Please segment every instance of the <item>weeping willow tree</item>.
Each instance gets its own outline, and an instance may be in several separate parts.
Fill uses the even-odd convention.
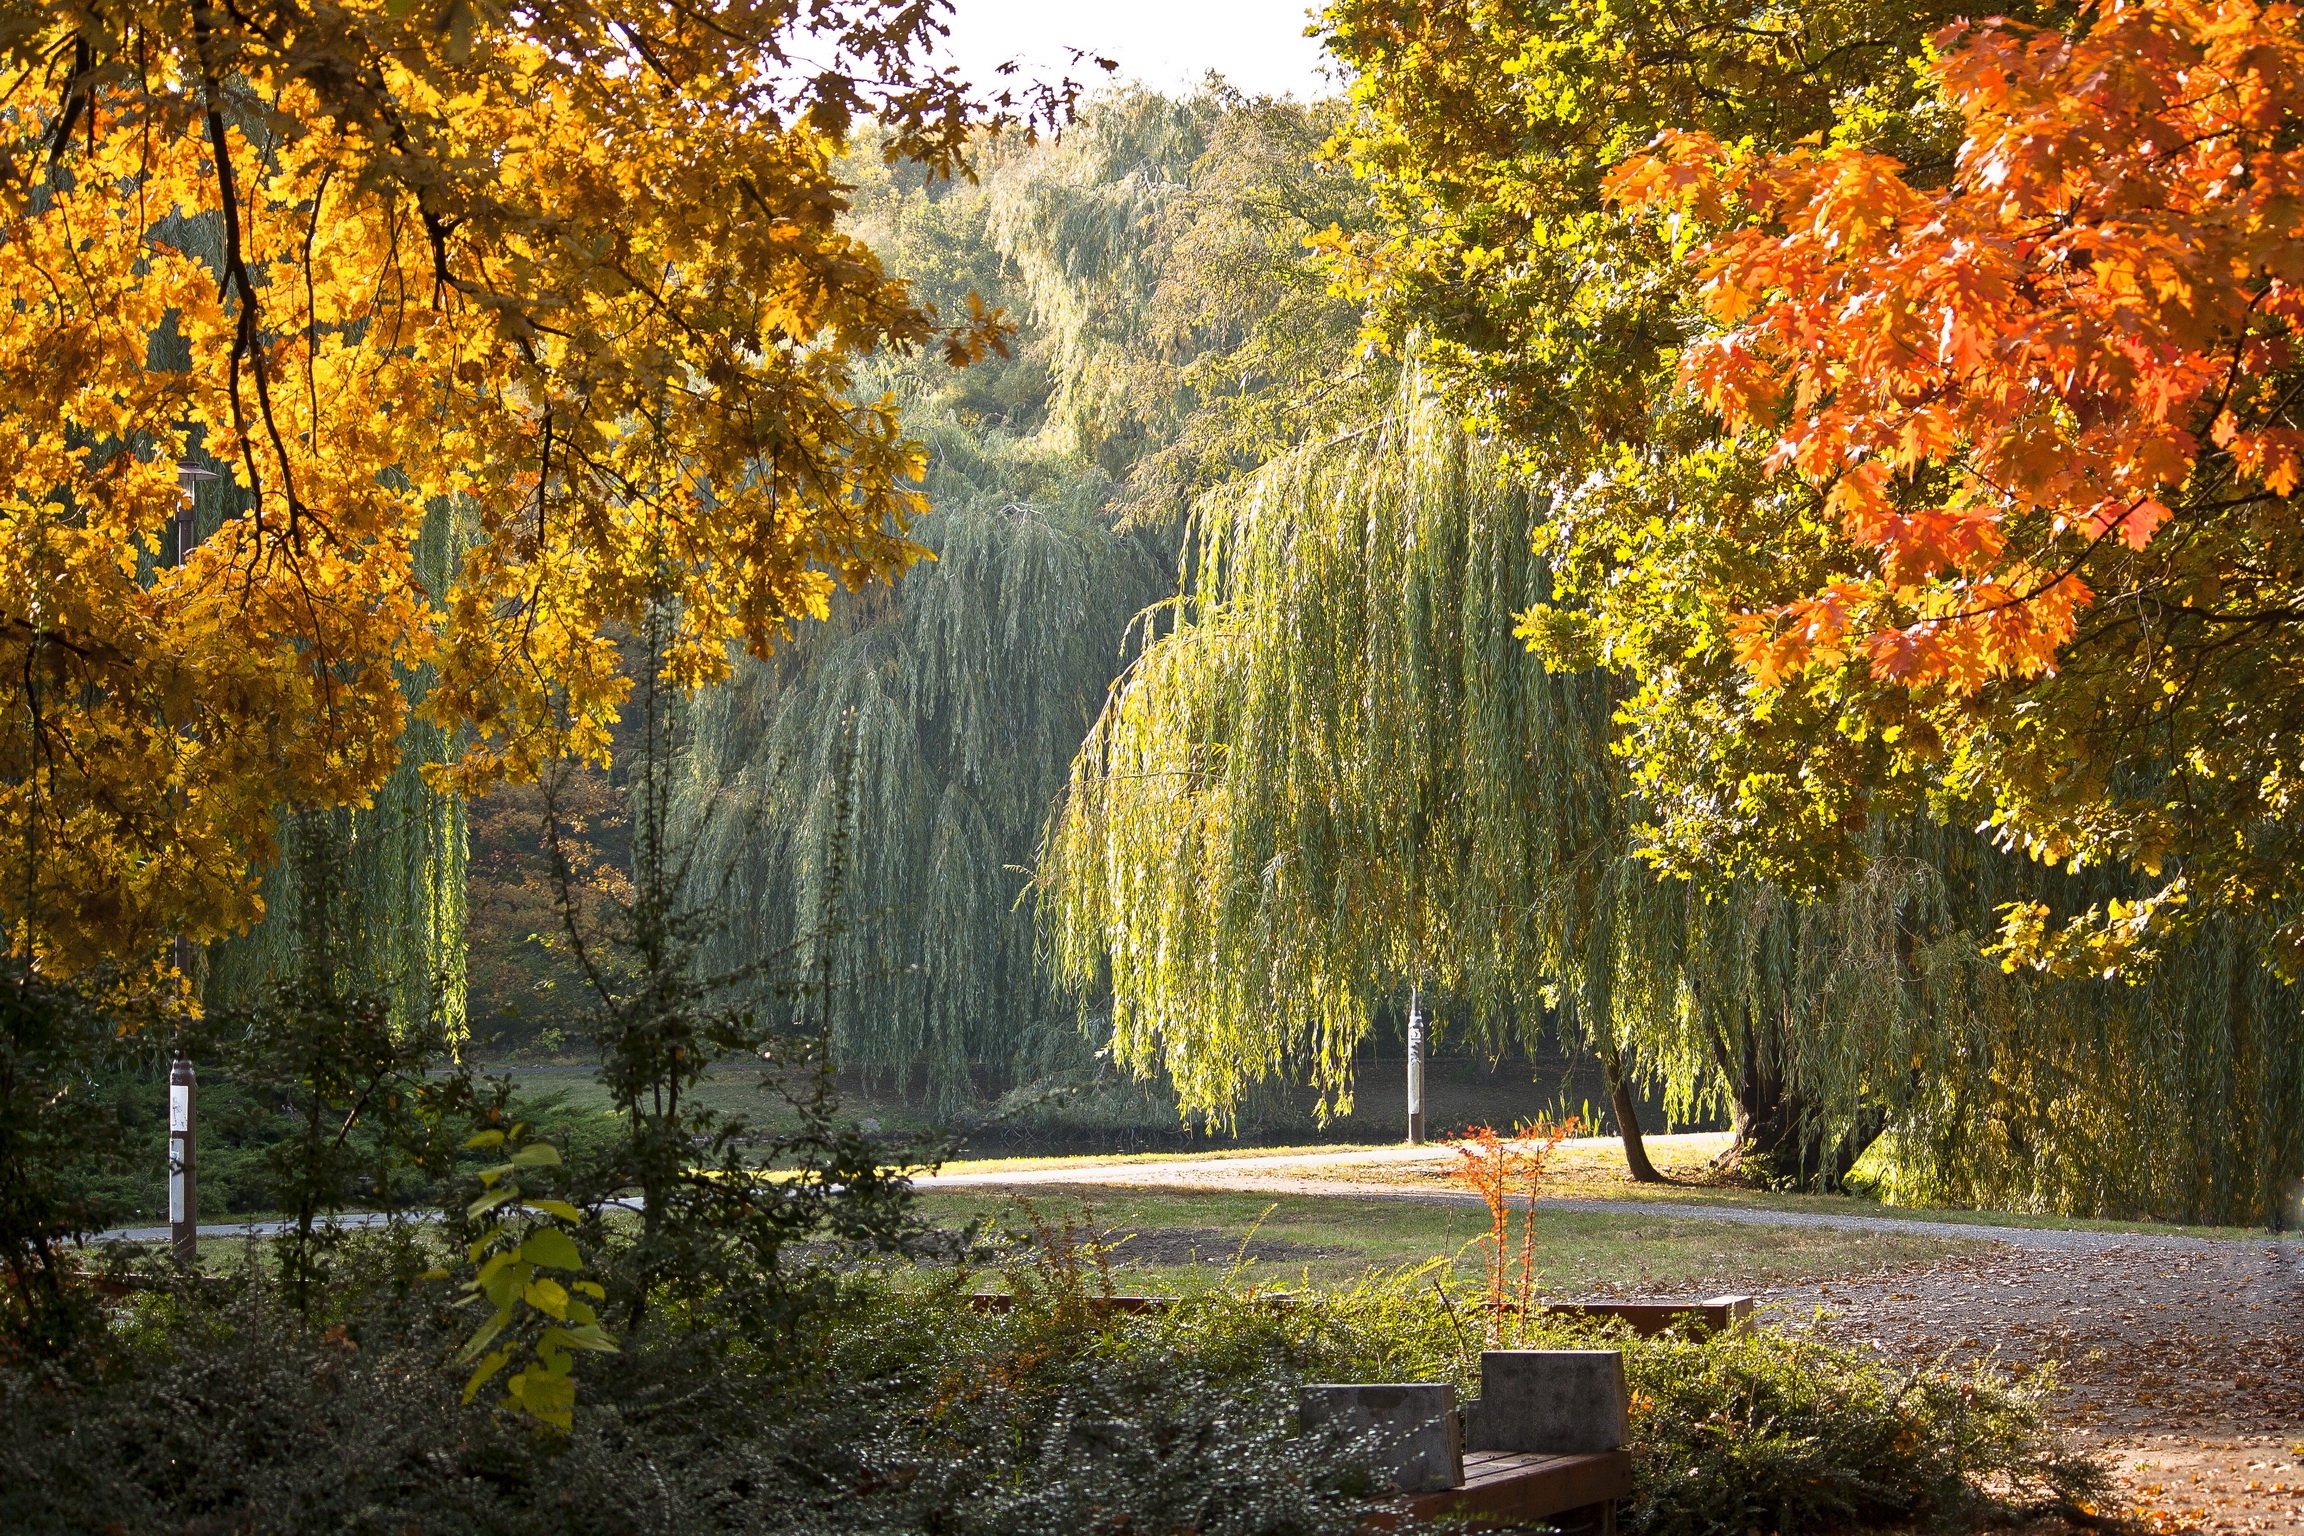
[[[379,793],[364,807],[291,808],[282,821],[281,856],[260,878],[266,916],[248,933],[215,946],[208,957],[204,991],[210,1003],[250,1003],[275,983],[292,980],[315,985],[324,996],[382,998],[397,1025],[433,1024],[461,1040],[466,1024],[466,821],[462,800],[433,790],[423,779],[424,767],[449,762],[453,743],[438,727],[412,712],[401,738],[399,763]],[[431,592],[446,592],[455,556],[453,518],[444,507],[429,518],[415,551],[418,574]],[[206,533],[231,512],[230,494],[210,491],[199,508]],[[424,695],[430,679],[412,671],[401,682],[412,702]]]
[[[1193,531],[1194,583],[1135,661],[1087,738],[1045,842],[1041,869],[1050,958],[1065,982],[1091,996],[1109,990],[1113,1053],[1128,1067],[1174,1080],[1182,1108],[1220,1118],[1261,1078],[1307,1074],[1335,1106],[1349,1103],[1353,1054],[1381,1007],[1414,985],[1437,997],[1451,1026],[1492,1041],[1559,1025],[1663,1088],[1676,1115],[1727,1108],[1751,1166],[1792,1184],[1832,1184],[1881,1132],[1892,1130],[1905,1192],[1971,1194],[2061,1208],[2247,1217],[2300,1168],[2304,1056],[2293,1041],[2294,1002],[2250,959],[2239,935],[2211,935],[2142,987],[2011,977],[1980,954],[2000,901],[2085,902],[2105,894],[1928,822],[1878,827],[1867,871],[1826,900],[1798,904],[1755,882],[1708,892],[1657,878],[1626,852],[1637,810],[1608,747],[1616,686],[1605,673],[1547,673],[1514,637],[1515,616],[1549,595],[1530,536],[1544,508],[1409,377],[1391,408],[1363,429],[1304,447],[1202,502]]]
[[[728,918],[708,959],[733,972],[766,957],[832,972],[831,1022],[840,1059],[930,1087],[947,1106],[1093,1060],[1073,998],[1058,991],[1038,960],[1034,919],[1023,898],[1042,826],[1080,742],[1124,660],[1123,635],[1140,612],[1175,592],[1177,484],[1222,473],[1263,453],[1234,428],[1242,398],[1275,399],[1317,364],[1331,385],[1354,318],[1307,266],[1302,241],[1342,180],[1311,165],[1321,129],[1310,110],[1210,89],[1179,99],[1131,89],[1098,100],[1060,142],[990,147],[974,184],[928,184],[866,156],[856,165],[858,229],[927,300],[945,308],[977,295],[1020,320],[1013,353],[954,374],[934,363],[889,361],[880,376],[929,450],[928,514],[912,532],[935,555],[888,589],[850,596],[771,662],[741,662],[734,682],[692,709],[679,810],[698,845],[691,900],[716,903]]]
[[[1195,588],[1135,662],[1085,742],[1046,849],[1056,969],[1080,991],[1111,987],[1114,1050],[1132,1067],[1169,1073],[1187,1110],[1221,1115],[1262,1077],[1304,1071],[1335,1102],[1348,1096],[1352,1056],[1381,997],[1420,982],[1485,1018],[1543,1014],[1548,979],[1562,975],[1579,929],[1566,912],[1609,888],[1608,689],[1599,678],[1552,678],[1512,655],[1512,614],[1541,591],[1524,495],[1481,478],[1464,441],[1434,413],[1410,407],[1368,429],[1291,453],[1209,500],[1196,525]]]
[[[1032,916],[1017,908],[1040,823],[1118,664],[1124,626],[1168,585],[1167,555],[1153,535],[1114,530],[1101,515],[1105,481],[1091,469],[1046,480],[1029,496],[959,437],[945,442],[931,485],[935,509],[913,532],[936,555],[892,591],[846,598],[824,629],[770,662],[747,663],[733,683],[693,707],[681,809],[698,850],[693,865],[726,916],[708,958],[733,970],[762,957],[787,957],[794,970],[830,969],[829,1021],[841,1060],[930,1082],[947,1102],[968,1098],[980,1068],[997,1078],[1033,1075],[1076,1054],[1073,1008],[1053,993],[1035,963]]]

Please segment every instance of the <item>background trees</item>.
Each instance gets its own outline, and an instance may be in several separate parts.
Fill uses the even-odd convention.
[[[7,761],[18,949],[56,971],[272,919],[213,966],[228,989],[337,950],[404,1015],[455,1009],[461,792],[607,762],[632,678],[696,697],[660,712],[686,747],[645,767],[692,877],[678,902],[729,918],[683,965],[730,978],[774,962],[828,978],[826,1021],[845,1058],[929,1082],[948,1106],[1114,1049],[1217,1120],[1262,1076],[1308,1071],[1334,1100],[1377,1013],[1421,987],[1466,1039],[1526,1042],[1559,1028],[1687,1113],[1728,1112],[1771,1177],[1830,1182],[1885,1128],[1911,1187],[2237,1213],[2295,1168],[2304,1060],[2262,944],[2285,914],[2287,272],[2285,15],[2109,7],[2068,34],[1989,28],[1916,71],[1948,17],[1924,5],[1567,10],[1343,2],[1327,26],[1360,78],[1347,105],[1116,93],[1057,145],[980,138],[957,83],[909,69],[930,13],[875,6],[827,20],[828,73],[787,70],[795,16],[569,9],[512,23],[353,14],[337,36],[298,11],[124,13],[85,33],[41,10],[8,37],[28,105],[13,119],[6,346],[32,450],[11,472]],[[622,765],[580,787],[596,831],[581,879],[611,892]],[[182,460],[219,465],[192,549],[160,538]]]
[[[681,812],[701,833],[697,897],[725,901],[732,920],[710,951],[722,966],[765,954],[833,965],[831,1016],[843,1059],[928,1084],[945,1106],[1093,1062],[1076,996],[1039,965],[1036,915],[1024,896],[1046,814],[1144,614],[1173,593],[1182,510],[1190,493],[1254,465],[1322,420],[1313,391],[1350,395],[1338,368],[1355,330],[1351,307],[1328,296],[1300,241],[1350,211],[1345,180],[1311,163],[1323,131],[1314,110],[1248,99],[1214,85],[1182,100],[1129,91],[1105,97],[1058,143],[988,148],[974,183],[932,183],[861,160],[853,226],[924,299],[947,307],[976,292],[1022,320],[1011,354],[953,374],[939,358],[885,365],[872,377],[905,403],[904,425],[927,445],[926,515],[911,535],[934,555],[887,590],[844,600],[801,644],[741,670],[694,711]]]

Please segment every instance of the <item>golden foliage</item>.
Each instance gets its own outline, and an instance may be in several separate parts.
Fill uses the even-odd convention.
[[[845,205],[831,166],[852,113],[870,109],[892,126],[888,149],[951,169],[970,123],[964,83],[910,62],[934,28],[927,6],[867,3],[826,19],[779,4],[492,7],[371,0],[321,7],[147,3],[108,10],[13,0],[0,13],[8,107],[0,117],[0,403],[16,449],[0,467],[0,667],[10,693],[0,736],[0,827],[14,864],[0,893],[15,947],[60,970],[151,951],[172,930],[213,938],[260,914],[251,868],[272,856],[278,807],[362,803],[389,774],[407,706],[400,680],[429,665],[437,682],[419,707],[463,737],[460,761],[434,770],[443,788],[479,789],[566,756],[600,758],[626,687],[613,637],[655,608],[671,618],[665,678],[690,687],[725,675],[733,642],[760,655],[833,591],[902,569],[920,462],[889,405],[848,399],[853,358],[938,341],[959,362],[1005,344],[1001,319],[974,307],[948,330],[834,222]],[[233,514],[185,559],[167,564],[180,461],[199,456],[227,473]],[[428,515],[452,517],[463,559],[443,591],[420,582],[410,551]],[[788,56],[799,40],[833,61],[803,68]]]

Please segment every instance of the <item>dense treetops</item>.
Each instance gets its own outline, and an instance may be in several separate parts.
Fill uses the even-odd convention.
[[[2046,907],[2011,909],[2016,950],[2085,969],[2123,965],[2191,897],[2289,922],[2279,948],[2293,951],[2296,699],[2271,658],[2293,656],[2298,525],[2289,500],[2300,478],[2295,327],[2304,310],[2304,153],[2295,147],[2295,103],[2304,97],[2304,40],[2293,7],[2107,0],[2070,32],[1963,23],[1938,34],[1928,76],[1965,125],[1951,181],[1932,188],[1891,157],[1851,144],[1741,153],[1702,133],[1669,133],[1611,176],[1616,199],[1715,232],[1691,253],[1714,330],[1684,349],[1680,378],[1779,474],[1814,487],[1831,554],[1810,590],[1732,616],[1736,657],[1762,691],[1898,686],[1867,708],[1892,756],[1988,796],[2005,841],[2050,861],[2119,859],[2166,883],[2050,936]]]
[[[891,149],[949,169],[975,122],[965,83],[914,64],[935,23],[932,6],[557,4],[505,14],[479,7],[150,4],[94,10],[26,1],[0,12],[8,110],[0,121],[1,375],[13,452],[0,470],[0,669],[11,692],[0,741],[0,819],[14,867],[0,892],[14,947],[58,967],[150,953],[171,930],[211,938],[258,915],[251,869],[272,857],[277,807],[362,802],[392,770],[409,668],[435,669],[425,712],[465,736],[447,779],[476,788],[563,754],[598,755],[626,684],[609,633],[656,605],[677,616],[667,677],[687,685],[726,675],[730,641],[760,652],[833,590],[902,569],[919,461],[887,404],[852,398],[854,356],[939,342],[960,360],[1001,344],[996,317],[966,310],[946,326],[845,232],[833,161],[852,114],[868,109],[889,128]],[[184,459],[228,473],[238,515],[182,560],[164,539]],[[462,560],[443,591],[417,580],[410,551],[429,512],[453,516]]]
[[[1328,15],[1336,47],[1364,71],[1339,141],[1388,213],[1382,235],[1334,244],[1375,302],[1379,336],[1417,343],[1472,421],[1504,430],[1553,501],[1542,539],[1559,584],[1524,627],[1549,665],[1608,665],[1633,680],[1617,737],[1641,800],[1643,854],[1709,885],[1750,874],[1818,893],[1862,867],[1868,826],[1911,813],[1989,824],[2008,849],[2053,863],[2132,870],[2132,892],[2075,912],[2018,902],[2005,913],[2009,959],[2094,971],[2147,963],[2159,931],[2219,907],[2285,922],[2292,911],[2294,528],[2291,325],[2296,17],[2291,8],[2132,4],[1950,27],[1950,12],[1890,3],[1797,8],[1734,2],[1685,9],[1338,5]]]

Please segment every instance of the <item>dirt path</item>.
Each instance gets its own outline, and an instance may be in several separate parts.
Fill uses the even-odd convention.
[[[2081,1442],[2104,1452],[2147,1523],[2165,1529],[2192,1525],[2217,1533],[2304,1532],[2304,1244],[2161,1241],[2058,1251],[2035,1247],[1947,1261],[1897,1275],[1783,1288],[1762,1296],[1781,1325],[1817,1328],[1829,1336],[1874,1348],[1899,1361],[1990,1358],[2022,1369],[2054,1361],[2063,1386],[2057,1416]]]

